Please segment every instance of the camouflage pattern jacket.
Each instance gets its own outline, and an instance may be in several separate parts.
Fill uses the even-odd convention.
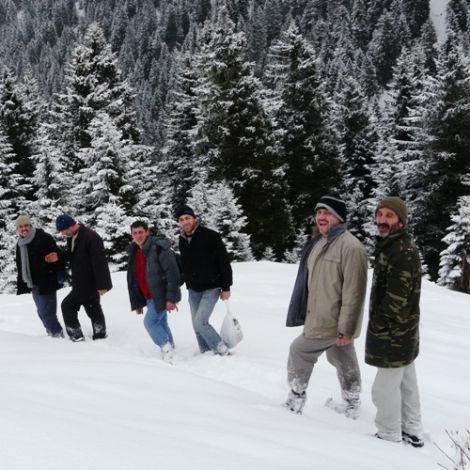
[[[366,363],[374,366],[386,368],[406,366],[414,361],[419,351],[419,309],[421,278],[421,265],[417,248],[405,228],[379,241],[376,252],[373,281],[370,300],[370,315],[366,340]]]

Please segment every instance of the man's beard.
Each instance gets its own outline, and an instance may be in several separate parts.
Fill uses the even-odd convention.
[[[378,229],[380,237],[384,238],[398,231],[402,228],[402,226],[401,222],[397,222],[397,223],[390,225],[385,223],[383,224],[377,224]]]

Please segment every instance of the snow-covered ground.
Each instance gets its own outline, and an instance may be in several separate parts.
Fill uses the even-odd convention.
[[[453,454],[445,430],[464,430],[470,427],[469,378],[470,297],[424,282],[422,301],[422,348],[417,363],[426,441],[423,450],[374,439],[374,408],[369,394],[376,369],[363,364],[364,336],[356,343],[363,376],[363,407],[358,421],[350,420],[323,406],[328,397],[340,398],[334,368],[322,357],[312,376],[306,408],[302,416],[292,415],[280,406],[286,396],[285,367],[289,343],[301,330],[284,328],[285,313],[297,266],[259,262],[235,264],[232,306],[243,326],[245,338],[230,358],[198,354],[185,293],[178,312],[171,314],[171,324],[177,344],[177,351],[174,365],[163,363],[145,331],[141,318],[129,311],[124,273],[114,275],[115,288],[103,298],[110,338],[97,342],[73,343],[69,340],[47,338],[38,319],[30,296],[0,295],[0,469],[11,470],[143,470],[170,468],[176,470],[285,469],[430,470],[447,461],[433,443]],[[213,323],[221,324],[224,312],[224,305],[219,302]],[[80,313],[86,336],[92,336],[88,317]],[[60,292],[61,299],[68,289]]]

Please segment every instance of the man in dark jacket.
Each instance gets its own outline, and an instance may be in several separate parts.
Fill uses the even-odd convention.
[[[211,349],[215,354],[225,355],[229,353],[228,348],[214,328],[209,323],[209,319],[218,300],[228,300],[230,296],[230,287],[232,283],[232,272],[228,255],[224,244],[220,235],[216,232],[207,228],[200,226],[192,208],[188,206],[182,206],[177,210],[176,215],[181,231],[179,242],[184,279],[189,292],[189,300],[193,325],[201,354]]]
[[[370,314],[366,342],[366,363],[378,368],[372,391],[372,398],[377,410],[375,422],[378,430],[376,436],[382,439],[399,442],[403,440],[416,447],[423,447],[419,394],[414,363],[419,351],[419,309],[421,278],[421,266],[418,251],[406,229],[408,215],[408,211],[404,201],[397,197],[388,197],[378,204],[375,219],[380,236],[375,255],[374,274],[370,300]]]
[[[171,362],[174,345],[173,337],[168,324],[167,313],[175,310],[181,298],[180,285],[180,273],[174,252],[170,248],[170,241],[163,237],[157,237],[151,236],[147,223],[142,221],[137,221],[131,224],[131,233],[133,241],[130,246],[127,273],[127,279],[131,309],[141,316],[146,305],[147,310],[144,320],[144,324],[152,340],[161,348],[162,358],[166,361]]]
[[[56,223],[57,230],[67,237],[67,252],[65,258],[70,264],[72,279],[72,290],[63,300],[61,306],[66,330],[71,340],[76,342],[85,340],[78,317],[78,311],[82,305],[92,322],[93,332],[93,340],[101,339],[107,336],[105,319],[99,298],[112,288],[111,276],[105,254],[103,241],[96,232],[77,222],[68,214],[57,216]]]
[[[48,335],[54,337],[63,337],[63,330],[57,318],[57,299],[56,292],[61,286],[58,281],[59,261],[49,262],[49,255],[58,252],[58,248],[52,236],[40,229],[32,226],[32,222],[28,215],[20,215],[15,222],[19,236],[16,248],[17,282],[17,295],[31,292],[36,306],[38,315],[44,326]]]

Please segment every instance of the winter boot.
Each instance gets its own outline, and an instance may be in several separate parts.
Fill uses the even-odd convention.
[[[227,346],[224,342],[221,341],[218,345],[217,348],[216,354],[218,354],[222,356],[231,355],[231,354]]]
[[[78,342],[85,341],[85,338],[80,327],[76,328],[73,328],[67,327],[66,330],[69,336],[70,340],[74,342]]]
[[[325,406],[333,410],[338,414],[342,414],[348,418],[352,419],[356,419],[359,417],[360,401],[358,400],[343,400],[340,402],[336,401],[332,398],[330,398],[325,402]]]
[[[409,443],[410,444],[414,447],[416,448],[420,448],[424,446],[424,442],[423,439],[417,436],[409,434],[404,431],[402,431],[402,438],[405,443]]]
[[[306,402],[306,392],[304,391],[300,393],[291,390],[286,401],[284,405],[287,409],[293,413],[298,414],[302,414],[302,412]]]
[[[94,340],[103,339],[107,338],[106,326],[104,324],[94,323],[93,326],[93,334],[92,339]]]
[[[173,348],[169,341],[161,347],[161,353],[163,361],[172,364],[173,358]]]

